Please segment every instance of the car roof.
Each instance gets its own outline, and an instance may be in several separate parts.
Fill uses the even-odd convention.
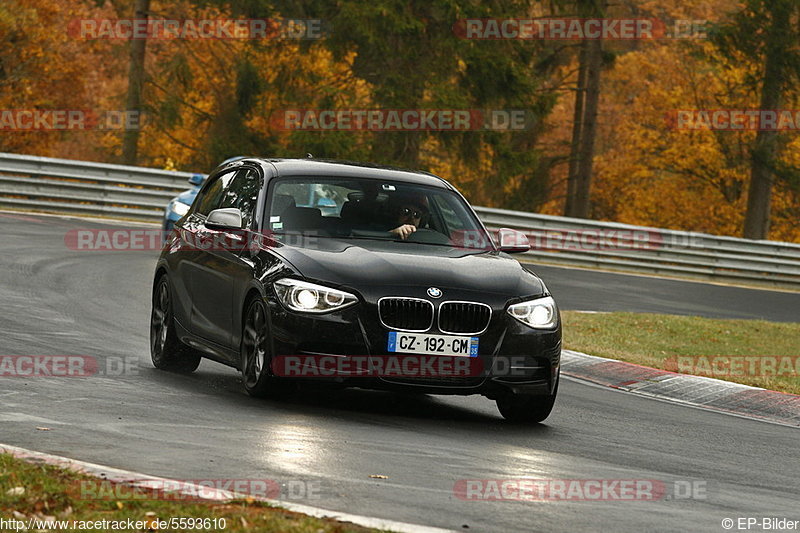
[[[318,159],[273,159],[249,158],[239,162],[254,161],[271,164],[276,171],[276,176],[314,176],[347,177],[398,181],[431,186],[441,188],[453,189],[451,185],[444,179],[424,171],[416,171],[383,165],[349,161]]]

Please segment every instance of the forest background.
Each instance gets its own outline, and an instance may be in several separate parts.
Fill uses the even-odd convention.
[[[791,0],[620,0],[612,4],[602,0],[536,2],[523,0],[300,0],[289,2],[274,0],[105,0],[4,0],[0,5],[0,110],[61,109],[142,110],[142,127],[135,133],[108,130],[4,131],[0,123],[0,151],[206,173],[230,156],[313,157],[367,161],[428,170],[453,182],[473,204],[717,234],[800,242],[800,125],[780,131],[677,128],[676,113],[688,110],[798,109],[800,4]],[[347,110],[389,109],[524,110],[532,120],[524,130],[426,131],[286,131],[273,118],[286,110]],[[76,20],[134,19],[144,10],[150,19],[317,19],[324,23],[320,39],[158,39],[136,40],[79,38],[74,32]],[[651,39],[465,39],[463,19],[543,18],[651,19],[662,22],[667,34]],[[137,52],[144,68],[136,71]]]

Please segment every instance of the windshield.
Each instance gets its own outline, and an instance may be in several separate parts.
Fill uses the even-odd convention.
[[[451,190],[400,182],[352,178],[314,178],[281,178],[274,184],[270,195],[267,226],[274,235],[297,233],[341,239],[395,241],[483,250],[493,250],[490,239],[462,198]]]

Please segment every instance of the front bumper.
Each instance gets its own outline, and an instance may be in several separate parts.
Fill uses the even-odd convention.
[[[551,394],[556,384],[560,365],[561,335],[560,322],[553,330],[537,330],[526,326],[508,315],[503,307],[493,307],[492,319],[486,331],[480,335],[478,354],[475,360],[479,372],[470,372],[469,376],[406,377],[401,375],[369,377],[340,374],[320,378],[353,387],[406,390],[436,394],[480,394],[493,398],[511,392],[518,394],[543,395]],[[269,300],[274,356],[329,356],[341,358],[369,356],[373,359],[384,357],[403,357],[407,355],[387,352],[389,329],[379,322],[377,305],[363,302],[337,312],[319,315],[302,314],[287,310],[276,300]],[[435,325],[427,334],[440,334]],[[310,378],[298,378],[319,381],[320,377]]]

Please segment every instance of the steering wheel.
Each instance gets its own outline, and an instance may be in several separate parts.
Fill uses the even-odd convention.
[[[435,230],[428,228],[418,228],[415,232],[408,236],[406,240],[408,242],[427,244],[439,244],[446,245],[450,244],[450,240],[443,234]]]

